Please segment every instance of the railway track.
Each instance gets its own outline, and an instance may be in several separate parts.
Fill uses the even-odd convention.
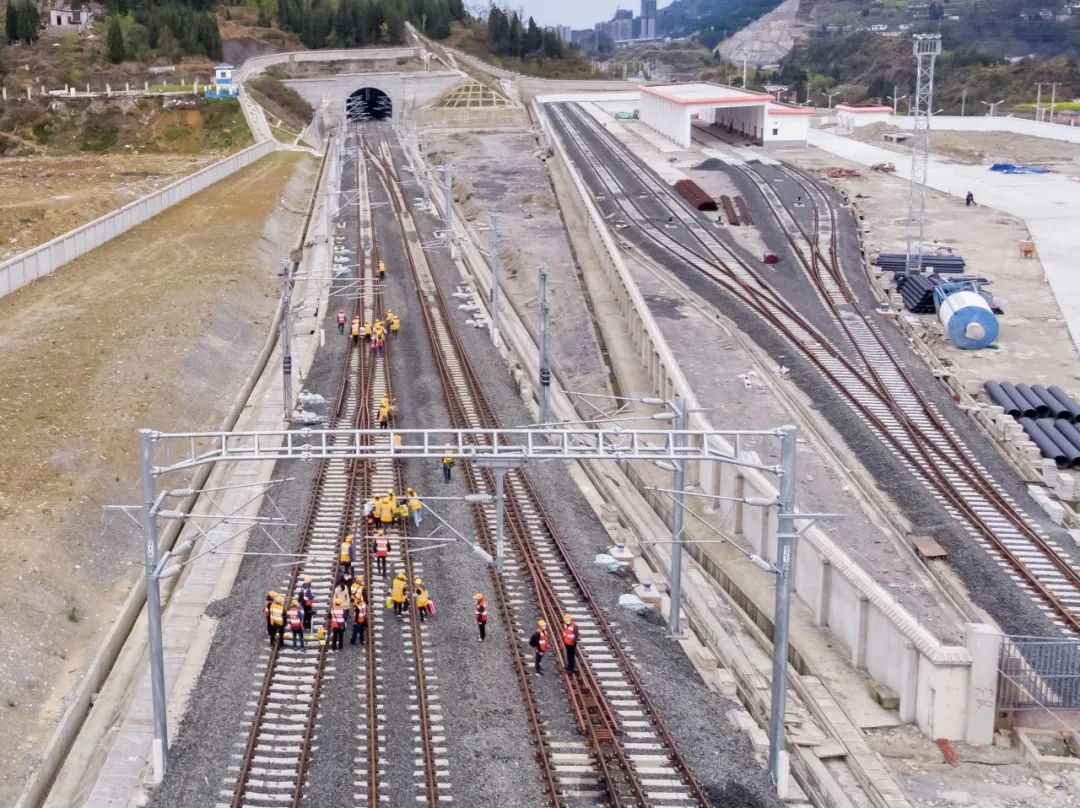
[[[335,578],[343,525],[347,524],[357,503],[357,491],[348,460],[322,460],[315,476],[314,490],[302,525],[297,564],[278,590],[288,599],[298,595],[301,578],[310,576],[320,610],[312,619],[312,632],[306,637],[304,649],[293,649],[290,640],[264,648],[254,670],[255,697],[245,705],[243,715],[244,739],[237,742],[221,792],[219,806],[245,807],[249,806],[302,805],[307,766],[317,728],[320,691],[325,678],[334,675],[336,667],[327,657],[326,648],[317,641],[315,632],[328,621],[326,611]],[[331,425],[344,428],[356,426],[361,401],[357,370],[362,358],[358,348],[348,349],[340,386],[332,411]]]
[[[308,762],[317,751],[320,732],[356,733],[356,754],[342,776],[349,777],[350,802],[358,808],[414,802],[430,806],[451,803],[448,763],[438,756],[443,732],[438,688],[424,641],[426,628],[418,619],[414,604],[405,618],[391,617],[381,605],[389,594],[389,579],[375,574],[371,538],[363,519],[362,503],[375,494],[405,491],[400,466],[390,459],[364,463],[335,459],[320,462],[301,531],[297,561],[279,591],[289,597],[297,594],[302,577],[311,576],[318,609],[303,649],[292,649],[291,640],[265,648],[255,668],[255,697],[244,707],[242,740],[238,741],[221,790],[219,807],[302,805],[306,803]],[[329,604],[338,572],[342,538],[349,532],[358,538],[356,564],[360,565],[368,586],[369,634],[364,652],[339,658],[348,665],[335,664],[336,656],[317,637],[320,628],[328,631]],[[382,396],[393,397],[388,347],[377,357],[362,343],[347,347],[339,390],[327,422],[331,428],[373,429]],[[367,323],[386,311],[374,269],[378,260],[378,241],[371,221],[367,163],[358,158],[356,180],[360,198],[358,247],[359,289],[353,311]],[[341,715],[329,726],[320,711],[320,691],[336,676],[344,676],[359,692],[360,711],[345,718],[355,727],[340,727]],[[398,522],[385,526],[393,550],[388,568],[405,570],[409,583],[422,574],[421,564],[410,556],[407,532]],[[398,747],[390,749],[385,724],[391,695],[402,714],[411,716],[411,733],[400,732]],[[401,779],[412,780],[412,794],[396,794],[386,783],[392,763]],[[401,671],[403,662],[411,672],[395,689],[386,687],[384,671]],[[388,446],[392,438],[390,430],[372,440]],[[350,289],[348,278],[337,282]]]
[[[651,701],[620,638],[593,601],[586,584],[525,473],[516,468],[506,473],[506,521],[509,537],[504,576],[493,575],[497,606],[510,630],[508,639],[549,799],[553,805],[684,806],[709,804]],[[436,280],[421,251],[414,249],[419,242],[388,141],[371,149],[397,215],[417,287],[423,317],[454,428],[498,428],[498,420],[485,395],[480,380],[466,358]],[[558,631],[564,611],[574,615],[580,630],[578,673],[561,675],[575,731],[566,732],[566,722],[551,720],[555,705],[542,703],[532,685],[519,639],[531,633],[534,615],[543,617],[551,628],[553,655],[565,661]],[[495,495],[495,479],[491,471],[469,462],[464,467],[471,493]],[[496,527],[495,505],[476,504],[477,525],[490,550]]]
[[[396,520],[379,526],[390,539],[391,548],[386,577],[372,575],[371,545],[373,538],[370,532],[364,536],[366,579],[370,587],[375,641],[389,657],[385,670],[410,672],[407,679],[407,712],[410,716],[409,748],[415,760],[412,769],[414,794],[397,799],[400,805],[406,800],[432,807],[453,802],[448,760],[438,756],[446,751],[440,744],[445,738],[438,684],[432,655],[426,642],[428,625],[420,619],[414,598],[410,596],[406,616],[390,615],[383,605],[390,594],[390,584],[397,571],[404,571],[409,592],[414,589],[413,581],[423,575],[422,561],[411,554],[407,526]],[[382,399],[395,400],[390,362],[393,339],[388,339],[382,354],[370,358],[370,379],[365,400],[365,418],[370,429],[377,424],[379,404]],[[403,497],[406,485],[399,462],[387,458],[369,461],[365,475],[368,498],[390,492]],[[364,323],[384,318],[386,309],[382,286],[373,279],[363,295]],[[379,265],[379,237],[371,226],[372,257],[368,268]],[[392,440],[393,418],[391,414],[390,428],[373,440],[388,449]],[[361,159],[362,170],[367,171],[368,159]]]
[[[1043,533],[972,457],[950,424],[918,388],[878,328],[863,315],[839,263],[837,211],[817,184],[793,168],[776,166],[785,182],[798,183],[810,205],[811,225],[802,225],[789,200],[786,204],[759,172],[742,165],[741,170],[759,189],[840,336],[841,349],[783,297],[753,267],[710,232],[671,189],[576,105],[551,105],[551,113],[603,191],[618,205],[624,218],[638,226],[638,232],[660,249],[715,281],[784,336],[816,368],[885,446],[913,473],[1051,619],[1062,628],[1080,632],[1080,576],[1066,560],[1059,546]],[[672,230],[655,226],[656,217],[635,192],[640,186],[665,213],[676,218],[689,236],[687,245]],[[627,187],[595,153],[582,131],[601,141],[606,154],[631,172],[636,182]]]

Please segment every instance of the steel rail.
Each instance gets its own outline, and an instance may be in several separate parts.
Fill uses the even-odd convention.
[[[233,808],[241,808],[253,764],[253,759],[269,704],[269,697],[277,669],[277,663],[281,646],[280,641],[272,646],[240,768],[232,802]],[[325,666],[325,648],[322,648],[317,659],[314,689],[309,713],[306,719],[302,746],[297,762],[297,773],[290,805],[297,808],[302,798],[303,783],[313,735],[319,695],[319,689]],[[330,460],[324,459],[319,462],[312,491],[305,514],[298,550],[299,555],[306,554],[313,533],[318,506],[324,490]],[[333,409],[335,419],[340,418],[344,411],[353,352],[347,350]],[[300,565],[294,565],[288,588],[289,593],[295,592],[300,574]],[[346,509],[354,498],[349,490],[346,499]]]
[[[513,632],[507,632],[507,638],[526,709],[537,761],[541,769],[545,787],[553,806],[559,806],[559,792],[555,771],[542,720]],[[405,253],[419,292],[421,288],[421,282],[403,225],[405,200],[393,165],[385,166],[381,157],[369,150],[374,165],[381,178],[397,217]],[[452,421],[468,422],[459,397],[447,392],[456,389],[445,361],[440,361],[435,328],[430,309],[425,303],[425,296],[421,294],[420,308],[436,362],[436,367]],[[502,578],[494,573],[490,576],[496,594],[495,601],[506,626],[519,626],[509,607],[509,598]],[[474,504],[474,514],[480,529],[482,543],[486,550],[493,553],[495,544],[480,504]],[[482,488],[471,473],[467,478],[470,492],[474,494],[482,493]]]
[[[366,737],[367,743],[368,792],[367,808],[379,808],[380,792],[379,772],[378,695],[378,660],[373,625],[372,605],[370,595],[373,570],[371,539],[366,530],[362,508],[353,523],[353,535],[361,538],[363,545],[364,599],[367,609],[366,667],[365,686],[367,717]],[[368,355],[365,345],[360,344],[360,392],[357,421],[361,428],[371,428],[372,400],[372,388],[375,364]],[[375,269],[378,258],[374,245],[375,230],[373,222],[369,222],[373,241],[371,259],[366,261],[363,256],[363,233],[359,233],[357,248],[361,293],[357,297],[356,306],[364,320],[363,308],[369,289],[376,289]],[[368,498],[373,494],[370,461],[354,459],[352,466],[360,482],[361,489]],[[358,177],[365,166],[358,160]],[[370,183],[365,177],[365,184],[370,199]],[[355,135],[361,137],[358,126]],[[362,149],[358,146],[358,156]]]
[[[440,803],[437,770],[431,725],[431,714],[423,654],[423,639],[415,596],[408,598],[410,612],[409,625],[412,644],[413,669],[420,726],[421,749],[424,765],[425,787],[428,808],[436,808]],[[407,586],[410,592],[416,577],[408,539],[409,531],[407,518],[399,530]],[[381,367],[387,398],[394,400],[393,375],[391,369],[391,350],[389,340],[384,340]],[[405,488],[402,463],[392,459],[395,484],[394,490],[403,495]],[[380,254],[379,239],[372,221],[372,267],[378,266]],[[375,283],[374,310],[385,315],[382,284]],[[367,400],[368,416],[378,404],[370,394]],[[372,363],[374,373],[378,373],[380,363],[376,358]],[[388,428],[393,429],[395,416],[391,413]]]
[[[936,431],[934,435],[926,435],[887,390],[885,383],[863,344],[852,331],[847,319],[842,317],[824,284],[820,270],[810,266],[799,253],[800,260],[811,274],[812,279],[865,365],[883,391],[882,400],[890,405],[913,441],[929,443],[943,461],[974,490],[994,506],[1056,569],[1076,590],[1080,593],[1080,574],[1065,561],[995,487],[987,475],[980,474],[973,464],[964,464],[956,461],[965,451],[896,357],[895,353],[857,306],[853,292],[839,264],[836,211],[816,183],[796,170],[781,166],[781,171],[797,181],[814,203],[814,236],[806,232],[785,202],[781,202],[815,253],[816,261],[825,262],[839,290],[874,340],[874,344],[885,356],[890,364],[889,370],[897,375]],[[1080,631],[1080,620],[1008,546],[989,523],[960,493],[956,492],[964,518],[983,535],[1027,583],[1058,612],[1059,616],[1075,631]],[[819,199],[829,212],[832,226],[828,260],[820,252],[819,231],[820,213]],[[940,489],[955,489],[937,464],[932,464],[934,484]],[[934,437],[945,441],[956,457],[933,445]],[[765,199],[774,217],[779,218],[770,201]],[[760,183],[765,181],[755,173],[753,180]]]
[[[584,602],[588,604],[590,613],[618,660],[667,749],[669,755],[700,804],[709,805],[708,801],[659,716],[624,650],[601,611],[593,603],[589,591],[549,517],[544,510],[527,475],[518,469],[506,474],[507,487],[517,490],[507,500],[507,515],[512,537],[530,575],[541,612],[550,625],[557,626],[561,618],[561,601],[532,551],[531,536],[522,507],[525,502],[542,521],[564,565],[569,569]],[[573,712],[583,732],[589,737],[613,804],[623,805],[621,787],[630,789],[634,804],[647,804],[639,779],[618,738],[619,728],[615,714],[588,664],[582,661],[580,677],[565,675]],[[426,298],[441,311],[450,346],[439,344],[428,308],[424,309],[445,395],[454,417],[468,426],[494,427],[498,421],[472,365],[465,360],[466,355],[447,311],[443,297],[437,290]],[[478,413],[480,424],[474,423],[455,394],[457,382],[446,366],[446,350],[455,354]],[[626,781],[621,783],[607,765],[608,756],[613,757]],[[493,474],[484,470],[487,491],[494,490]],[[420,289],[418,269],[409,252],[409,258]],[[559,656],[564,656],[560,643],[556,642]],[[487,523],[480,513],[481,524]]]
[[[607,700],[593,695],[587,698],[580,688],[576,687],[569,676],[563,672],[572,711],[581,732],[589,739],[600,774],[605,783],[613,805],[621,806],[618,783],[607,765],[602,738],[614,738],[616,729],[610,708],[603,712],[604,724],[602,730],[594,724],[591,718]],[[447,364],[446,351],[450,350],[461,360],[465,355],[440,294],[437,289],[430,302],[438,308],[445,326],[447,346],[440,340],[429,307],[423,307],[429,339],[443,385],[444,396],[453,420],[460,425],[473,424],[474,420],[465,411],[458,392],[458,383]],[[535,560],[521,539],[520,522],[512,503],[508,501],[507,517],[512,527],[512,535],[534,587],[542,616],[553,627],[561,624],[561,611],[549,583],[542,574],[538,574]],[[466,361],[459,361],[470,394],[482,413],[481,423],[488,425],[494,422],[494,416],[486,400],[477,395],[479,384]],[[469,488],[475,493],[495,491],[494,475],[468,464]],[[545,754],[541,762],[553,796],[558,794],[554,766]],[[519,664],[518,671],[523,692],[527,692],[530,711],[538,717],[524,667]],[[496,591],[500,608],[509,612],[509,605],[500,581]],[[487,520],[482,508],[477,506],[478,523],[486,526]],[[410,262],[419,285],[418,269],[410,254]],[[512,649],[513,656],[520,661],[520,653],[515,644]],[[540,747],[547,753],[547,744]],[[565,662],[564,651],[559,652]]]
[[[1027,570],[1026,566],[989,526],[976,510],[941,472],[935,454],[956,469],[961,476],[969,476],[967,472],[939,446],[927,445],[927,440],[915,424],[909,424],[910,416],[901,410],[890,394],[876,391],[877,399],[888,408],[900,427],[910,434],[913,447],[906,447],[879,417],[855,396],[854,392],[828,368],[814,352],[763,305],[748,302],[742,294],[734,293],[747,305],[785,335],[826,377],[837,391],[874,426],[884,440],[892,444],[899,454],[908,458],[914,469],[943,494],[966,521],[988,540],[1018,572],[1025,583],[1033,588],[1040,597],[1047,601],[1061,619],[1075,631],[1080,632],[1080,619],[1036,576]],[[1067,581],[1080,580],[1077,574],[1020,516],[1016,515],[1023,525],[1022,529],[1029,539],[1052,563]],[[834,348],[821,336],[816,339],[828,353],[873,394],[875,384],[865,379],[863,373]],[[643,228],[646,237],[715,281],[719,280],[684,257],[678,249],[672,249]],[[785,315],[796,320],[800,328],[813,336],[817,333],[813,326],[799,314],[785,305]],[[941,432],[960,455],[962,450],[931,408],[927,407],[929,417],[938,424]],[[712,256],[718,267],[730,273],[730,268],[691,228],[691,233]],[[668,193],[669,209],[682,204],[672,194]],[[599,171],[593,166],[594,172],[602,184],[612,190]],[[709,259],[684,246],[683,250],[705,261]],[[837,316],[840,325],[851,337],[849,328],[842,318]],[[648,176],[648,170],[635,165],[641,176]],[[594,129],[597,135],[611,139],[607,133]],[[627,202],[641,212],[640,206],[631,201],[628,194]],[[585,152],[579,149],[586,162],[593,162]],[[972,481],[971,486],[977,491],[982,484]],[[996,497],[987,496],[988,500],[997,506]],[[1011,505],[1001,499],[1008,511],[1013,511]],[[921,461],[912,455],[912,448],[921,457]],[[738,256],[730,255],[735,261],[743,263]],[[896,362],[899,372],[906,374]],[[1080,591],[1080,582],[1075,585]]]

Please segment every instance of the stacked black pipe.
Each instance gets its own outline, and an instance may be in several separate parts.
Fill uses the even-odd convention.
[[[940,273],[962,273],[966,266],[965,260],[959,255],[922,254],[921,267]],[[907,268],[907,254],[879,253],[875,259],[874,263],[885,271],[896,272],[904,272]]]
[[[1040,449],[1043,456],[1054,460],[1059,468],[1080,468],[1080,430],[1077,426],[1080,422],[1080,405],[1059,387],[987,381],[984,388],[989,398],[1011,416],[1017,419],[1031,439]]]

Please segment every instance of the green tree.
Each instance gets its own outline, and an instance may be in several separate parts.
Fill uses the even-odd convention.
[[[534,19],[530,15],[524,36],[522,46],[523,54],[528,55],[540,51],[542,44],[542,34]]]
[[[16,5],[13,0],[6,5],[5,22],[5,37],[8,44],[19,40],[18,11]]]
[[[110,62],[117,64],[124,61],[126,55],[125,50],[125,44],[120,19],[117,15],[111,15],[107,18],[106,27],[107,55]]]

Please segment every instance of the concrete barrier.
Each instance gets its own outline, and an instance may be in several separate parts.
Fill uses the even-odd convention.
[[[969,627],[964,646],[947,645],[931,633],[820,530],[812,527],[801,534],[793,567],[793,589],[812,610],[818,625],[829,630],[849,652],[853,664],[900,695],[899,717],[915,724],[930,738],[944,737],[988,744],[992,738],[995,701],[985,693],[986,677],[978,672],[998,663],[995,643],[987,641],[986,634],[995,635],[1000,647],[1000,634],[986,626]],[[613,297],[617,300],[633,343],[655,393],[667,399],[678,394],[686,399],[691,410],[700,406],[608,231],[586,187],[571,166],[566,148],[537,107],[534,113],[553,149],[553,170],[577,192],[559,197],[567,217],[574,216],[587,224],[588,237]],[[710,494],[743,498],[761,497],[775,499],[778,492],[772,479],[757,471],[718,462],[689,465],[686,483]],[[776,512],[737,503],[730,522],[736,526],[736,538],[768,560],[776,560]],[[642,495],[670,525],[672,503],[644,487],[629,464],[626,471]],[[715,578],[718,566],[700,546],[687,546],[687,551]],[[692,429],[712,428],[704,414],[692,413],[688,426]],[[730,453],[733,447],[719,444],[717,449]]]
[[[1074,126],[1069,123],[1059,123],[1041,122],[1023,118],[995,116],[950,116],[940,115],[933,118],[932,126],[933,130],[984,132],[1007,132],[1029,136],[1075,143],[1080,143],[1080,126]],[[891,116],[888,123],[902,129],[912,129],[915,121],[911,116]]]
[[[251,164],[274,150],[275,141],[262,141],[152,193],[41,245],[0,263],[0,297],[8,294],[92,250],[222,179]]]

